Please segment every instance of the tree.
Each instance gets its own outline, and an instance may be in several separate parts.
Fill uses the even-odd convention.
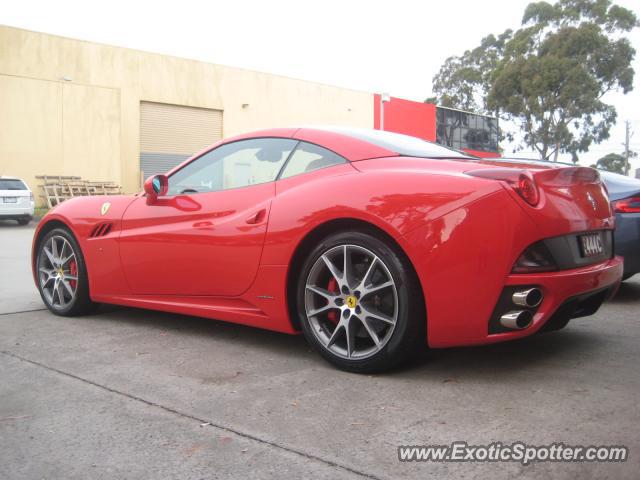
[[[542,158],[557,160],[559,153],[571,153],[573,160],[577,162],[579,152],[586,152],[592,143],[599,143],[608,138],[610,128],[616,121],[616,109],[601,99],[608,91],[617,90],[627,93],[632,89],[634,72],[631,66],[635,51],[623,34],[638,26],[638,18],[629,10],[612,4],[611,0],[560,0],[553,5],[543,1],[529,4],[525,9],[521,28],[515,31],[508,30],[499,36],[490,35],[484,38],[478,47],[446,60],[433,80],[434,100],[441,105],[491,114],[514,123],[521,134],[521,148],[527,147],[536,150]]]
[[[505,43],[511,38],[513,31],[507,30],[499,36],[490,35],[482,39],[481,44],[472,50],[468,50],[460,57],[449,57],[442,66],[439,73],[433,78],[433,92],[438,95],[425,99],[426,103],[437,103],[442,106],[464,110],[482,112],[487,112],[488,108],[486,102],[491,83],[491,76],[503,54]]]
[[[600,169],[607,171],[621,174],[625,175],[626,165],[626,161],[624,156],[616,153],[610,153],[599,159],[592,167]]]

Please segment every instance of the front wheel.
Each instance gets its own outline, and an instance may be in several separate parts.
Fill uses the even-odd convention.
[[[66,228],[56,228],[47,233],[38,244],[36,263],[39,291],[44,302],[48,309],[55,314],[63,316],[72,316],[85,314],[91,312],[97,305],[90,300],[87,272],[83,255],[77,242],[73,236]]]
[[[297,292],[297,310],[306,339],[327,360],[343,370],[361,373],[372,373],[390,369],[408,358],[421,346],[426,345],[425,325],[426,321],[421,290],[412,268],[408,261],[398,249],[365,232],[351,232],[331,235],[319,243],[313,250],[302,267]]]

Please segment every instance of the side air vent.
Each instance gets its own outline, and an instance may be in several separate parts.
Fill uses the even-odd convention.
[[[111,223],[99,223],[92,229],[89,238],[95,238],[102,237],[106,235],[112,230],[113,224]]]

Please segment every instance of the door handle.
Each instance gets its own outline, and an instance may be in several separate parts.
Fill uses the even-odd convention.
[[[266,216],[266,209],[262,209],[254,213],[246,219],[246,223],[249,224],[257,224],[263,221]]]

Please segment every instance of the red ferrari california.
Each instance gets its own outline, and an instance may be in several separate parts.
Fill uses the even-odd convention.
[[[201,152],[164,175],[149,177],[141,194],[74,198],[55,207],[39,224],[34,237],[32,263],[35,281],[46,306],[57,315],[84,315],[100,302],[166,311],[233,322],[294,334],[300,332],[323,357],[342,369],[359,372],[381,371],[398,364],[420,348],[483,344],[509,340],[564,327],[571,318],[593,314],[617,289],[622,275],[622,260],[612,255],[613,218],[606,192],[595,169],[581,167],[547,168],[495,165],[413,137],[373,130],[334,127],[271,129],[226,139]]]

